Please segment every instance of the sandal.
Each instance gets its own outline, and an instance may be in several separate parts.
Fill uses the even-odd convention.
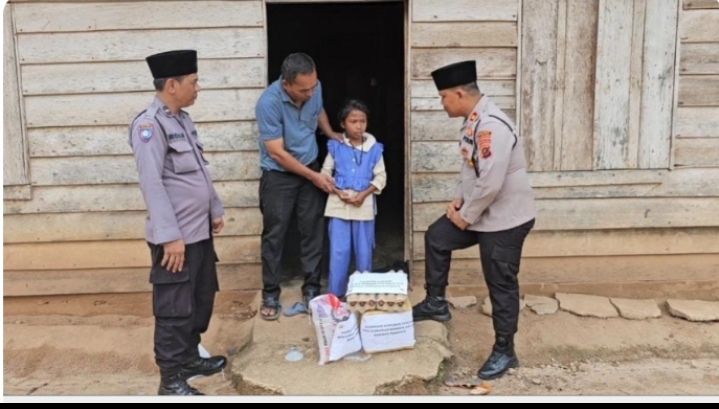
[[[296,302],[293,306],[284,310],[284,315],[288,317],[292,317],[297,315],[300,314],[308,314],[308,310],[303,302]]]
[[[268,298],[263,300],[261,305],[259,314],[261,318],[267,321],[273,321],[278,319],[280,315],[282,308],[281,304],[280,304],[278,299],[272,298]],[[269,309],[274,310],[274,313],[267,315],[262,314],[262,309]]]

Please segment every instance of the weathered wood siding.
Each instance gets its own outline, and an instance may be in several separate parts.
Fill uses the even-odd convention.
[[[145,205],[137,184],[137,174],[127,134],[128,124],[135,115],[153,100],[154,91],[145,56],[177,47],[198,49],[201,92],[195,105],[186,109],[196,122],[207,150],[210,170],[226,208],[225,229],[216,239],[220,264],[220,282],[222,290],[255,290],[261,288],[260,251],[261,218],[258,208],[258,156],[254,105],[266,83],[266,41],[263,1],[195,1],[42,3],[20,2],[5,7],[13,11],[19,71],[19,94],[24,113],[32,200],[4,200],[4,295],[23,295],[141,291],[150,290],[148,281],[149,253],[144,238]],[[158,18],[171,10],[173,18]],[[6,53],[5,65],[12,63]]]
[[[676,167],[719,168],[719,1],[700,1],[684,0],[680,23],[681,57],[679,63],[679,80],[676,136],[674,148],[674,163]]]
[[[19,79],[15,33],[13,21],[13,7],[4,7],[3,12],[3,141],[3,197],[9,199],[29,199],[31,194],[29,182],[29,170],[27,154],[27,146],[19,85]]]
[[[420,95],[415,80],[444,63],[475,57],[480,64],[480,86],[506,109],[518,108],[517,120],[524,142],[539,213],[535,231],[528,237],[519,280],[532,289],[566,286],[590,292],[611,282],[637,289],[659,283],[716,282],[719,271],[719,150],[719,33],[719,5],[716,1],[636,0],[621,2],[607,0],[494,1],[493,7],[450,8],[433,1],[414,2],[411,29],[413,68],[422,68],[412,72],[411,152],[412,254],[416,280],[422,282],[424,266],[424,232],[444,211],[445,204],[452,198],[457,169],[455,131],[462,121],[449,121],[439,107],[427,113],[429,102],[416,100],[432,96],[431,82],[425,80]],[[473,291],[484,287],[479,261],[478,246],[454,252],[450,285],[456,291]],[[500,22],[517,26],[518,37],[510,37],[497,26],[492,41],[462,36]],[[439,32],[457,34],[449,40]],[[490,49],[501,44],[504,51]],[[500,65],[498,55],[507,55]]]
[[[719,11],[716,0],[483,0],[480,8],[474,0],[410,0],[408,10],[408,139],[409,249],[416,280],[423,281],[423,234],[451,198],[457,166],[455,136],[462,120],[446,118],[429,73],[444,64],[470,59],[478,61],[479,87],[517,122],[524,141],[539,210],[536,229],[528,239],[520,280],[531,291],[585,291],[627,296],[648,287],[653,295],[689,293],[694,282],[716,297],[719,260]],[[169,49],[190,47],[198,49],[202,91],[196,105],[189,108],[207,148],[210,169],[227,210],[225,231],[217,237],[222,290],[256,290],[261,287],[259,243],[262,226],[258,207],[257,130],[252,107],[266,84],[267,48],[263,0],[205,1],[17,1],[4,9],[4,136],[4,296],[148,291],[149,255],[142,236],[145,210],[127,137],[127,123],[152,100],[153,90],[145,56]],[[455,291],[482,291],[483,283],[476,247],[454,253],[450,284]],[[156,17],[172,9],[174,20]]]

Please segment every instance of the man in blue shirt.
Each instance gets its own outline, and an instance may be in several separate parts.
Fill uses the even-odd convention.
[[[320,174],[321,164],[317,162],[318,150],[315,134],[318,126],[325,135],[338,140],[342,140],[342,135],[333,131],[323,105],[321,84],[318,80],[314,62],[307,54],[297,53],[290,55],[283,61],[280,78],[269,85],[257,102],[256,115],[259,131],[260,166],[262,170],[260,185],[260,209],[263,215],[262,251],[263,299],[260,314],[263,319],[272,320],[279,318],[281,307],[279,303],[282,258],[285,239],[293,214],[297,217],[299,231],[301,236],[301,264],[305,275],[302,290],[305,305],[320,293],[321,262],[324,240],[324,208],[326,193],[330,193],[334,184],[331,176]]]

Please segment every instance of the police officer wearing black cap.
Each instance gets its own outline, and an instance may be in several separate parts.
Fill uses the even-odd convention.
[[[478,88],[475,61],[466,61],[448,65],[431,73],[445,110],[449,116],[466,118],[460,132],[457,159],[461,161],[461,169],[457,178],[454,197],[447,205],[445,214],[431,225],[425,235],[425,287],[427,294],[425,300],[412,308],[415,321],[431,319],[442,322],[452,320],[445,296],[452,252],[479,244],[481,265],[491,300],[495,342],[491,355],[477,373],[478,377],[486,380],[500,377],[509,369],[519,365],[514,349],[514,338],[517,328],[520,305],[518,278],[521,254],[525,238],[534,226],[536,214],[534,196],[528,176],[522,144],[510,119]]]
[[[129,127],[129,140],[136,162],[140,187],[147,209],[145,236],[150,249],[151,260],[150,281],[153,285],[153,311],[155,318],[154,348],[156,364],[160,367],[161,379],[158,395],[204,395],[186,383],[190,378],[218,373],[226,366],[227,360],[224,356],[201,358],[198,347],[201,336],[208,328],[213,309],[215,294],[219,289],[216,268],[217,256],[214,249],[213,236],[223,229],[224,208],[213,186],[195,126],[188,113],[181,109],[194,104],[199,91],[197,69],[197,53],[193,50],[178,50],[152,55],[146,59],[153,77],[156,95],[151,104],[134,118]]]

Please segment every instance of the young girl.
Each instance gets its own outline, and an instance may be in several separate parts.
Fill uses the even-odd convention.
[[[329,266],[328,292],[344,300],[348,282],[348,267],[353,249],[356,262],[356,270],[361,272],[372,271],[372,260],[374,244],[375,217],[377,213],[376,198],[386,186],[386,172],[382,155],[384,147],[370,134],[366,133],[369,110],[365,104],[357,100],[347,100],[338,114],[338,118],[341,126],[344,130],[342,143],[332,139],[328,143],[328,153],[321,172],[334,177],[335,190],[328,198],[325,214],[329,219],[330,260]]]

